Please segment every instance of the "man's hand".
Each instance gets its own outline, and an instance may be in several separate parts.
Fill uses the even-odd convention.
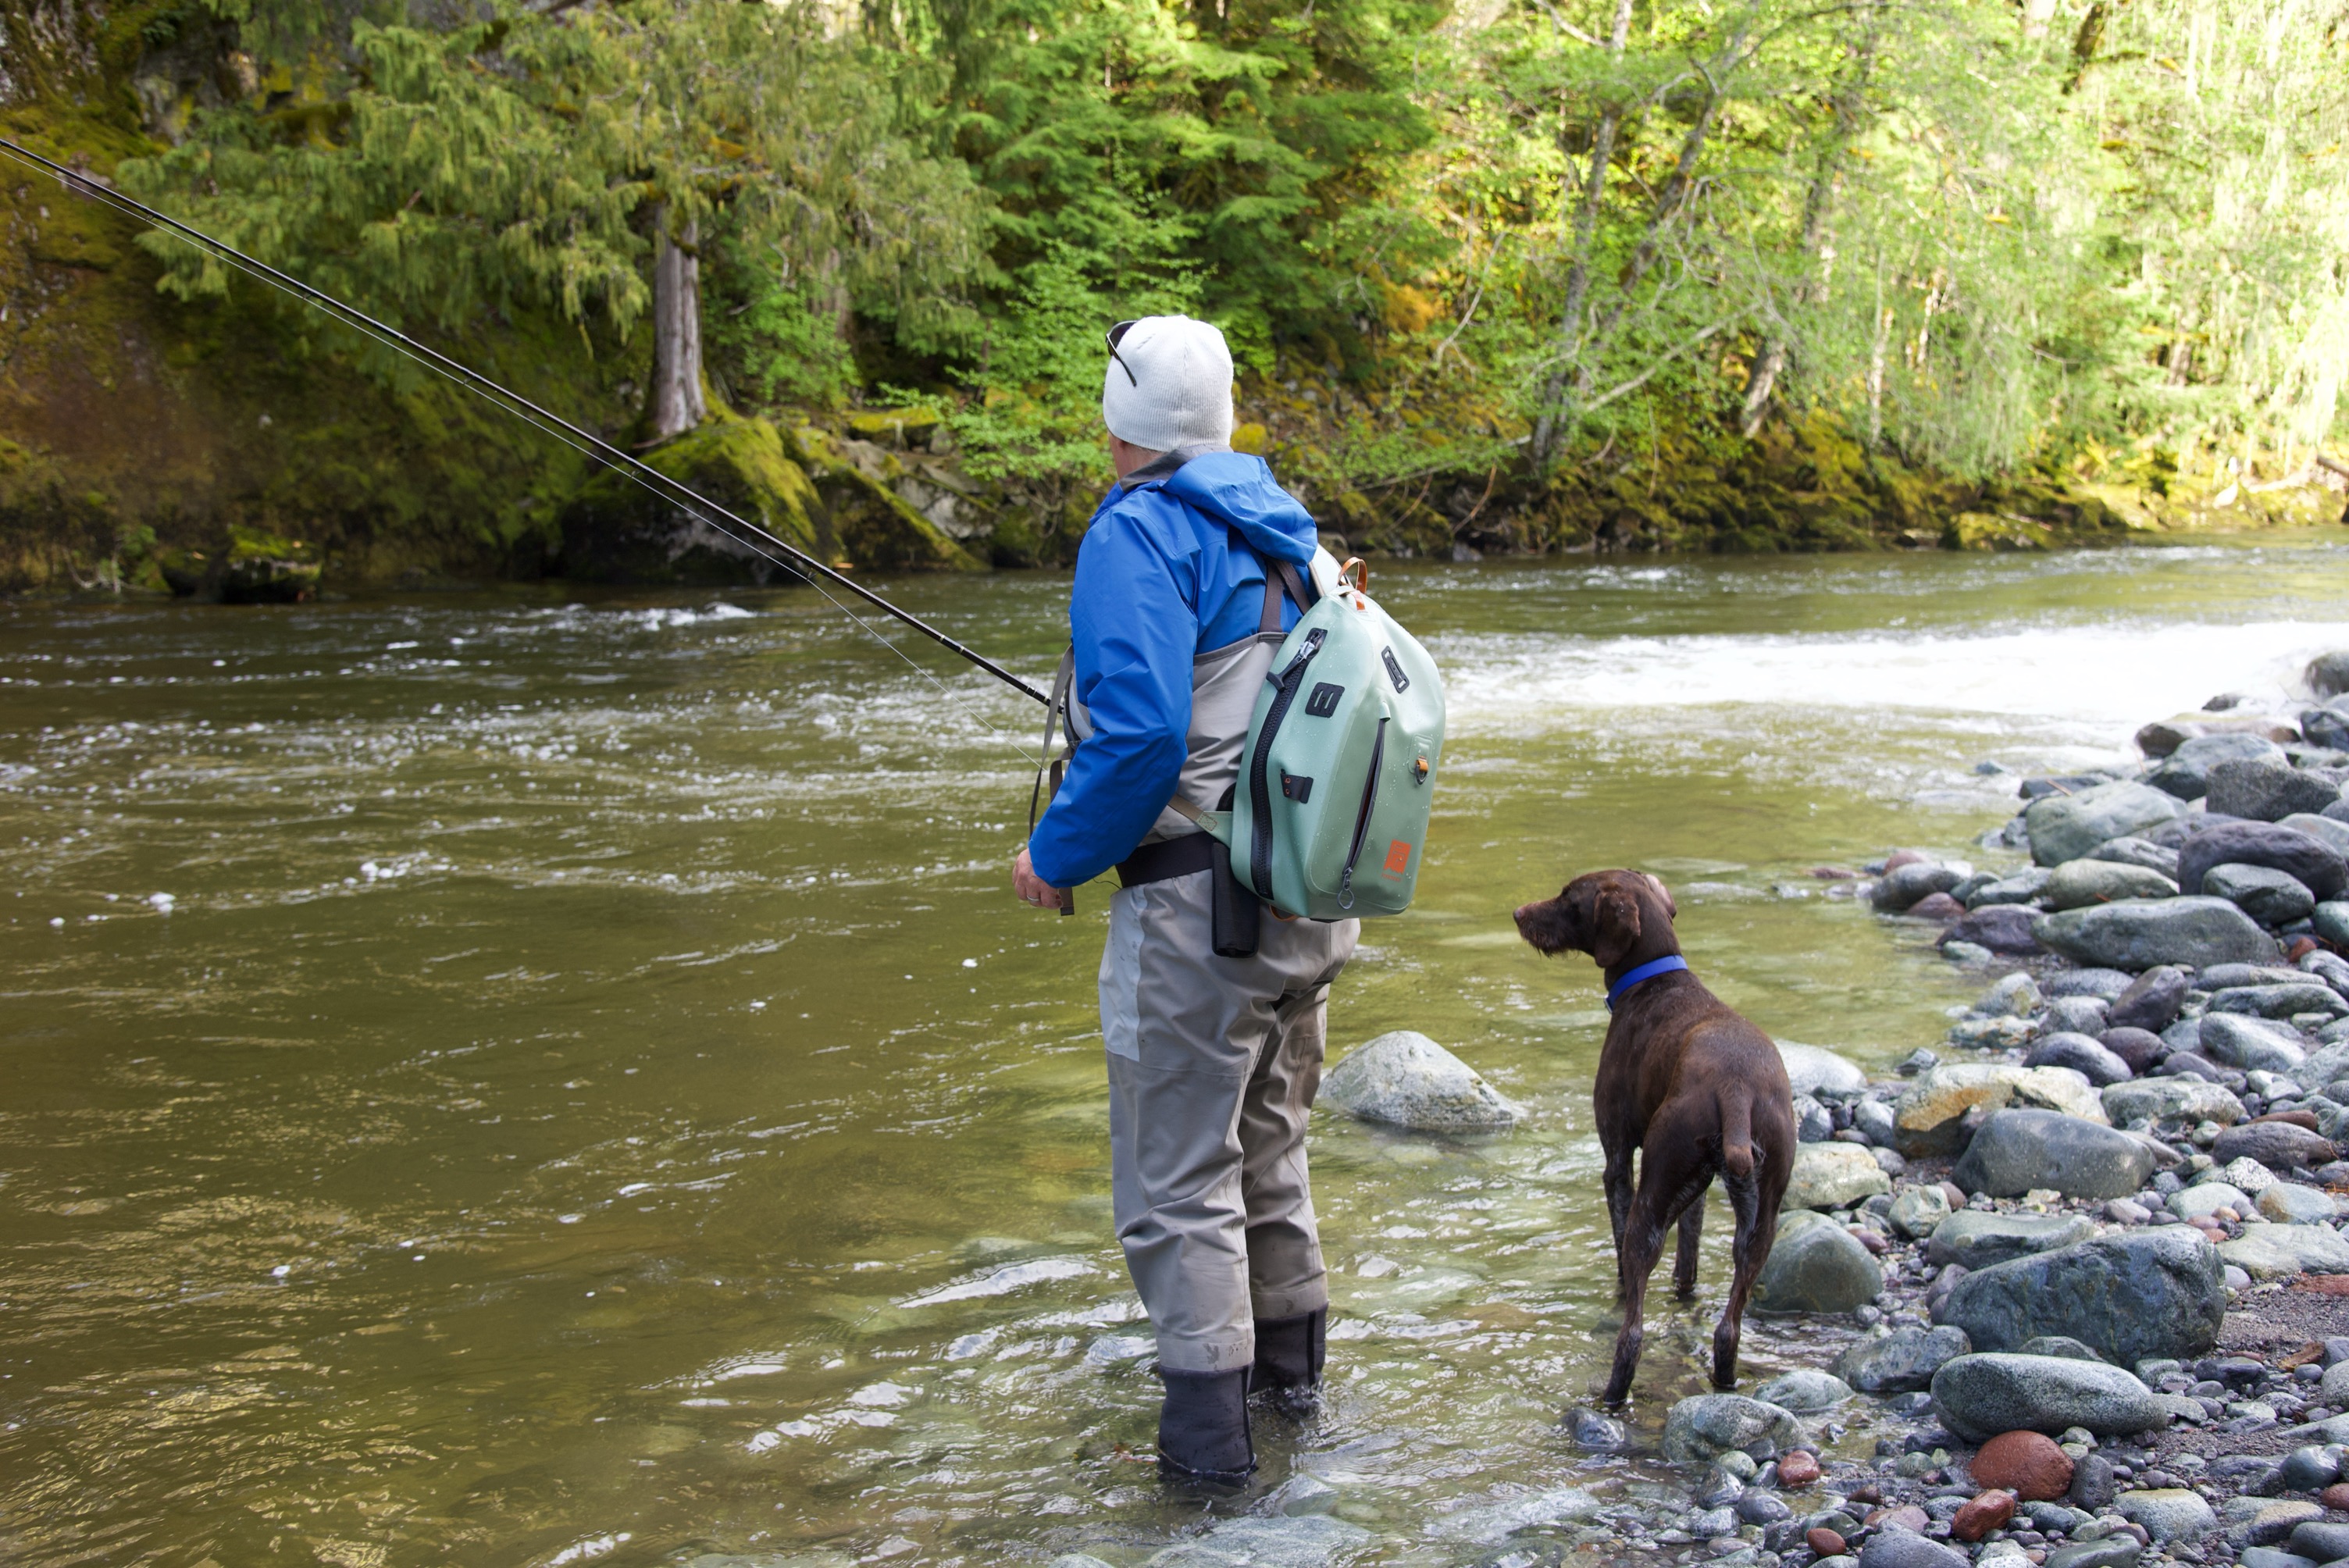
[[[1065,891],[1050,886],[1034,873],[1028,850],[1024,846],[1017,854],[1013,867],[1013,882],[1016,893],[1022,902],[1038,908],[1059,909]]]

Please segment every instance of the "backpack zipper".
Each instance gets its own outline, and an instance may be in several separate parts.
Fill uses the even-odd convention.
[[[1385,729],[1390,717],[1381,717],[1370,763],[1369,775],[1348,857],[1341,873],[1338,903],[1340,909],[1350,909],[1353,904],[1350,885],[1355,867],[1362,849],[1377,796],[1381,769]]]
[[[1271,899],[1271,792],[1267,772],[1270,747],[1300,686],[1306,668],[1322,646],[1327,632],[1318,627],[1308,633],[1304,647],[1274,681],[1277,689],[1250,760],[1248,779],[1252,818],[1251,843],[1249,849],[1249,884],[1259,898]]]

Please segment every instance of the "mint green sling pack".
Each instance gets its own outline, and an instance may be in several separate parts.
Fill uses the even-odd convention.
[[[1227,845],[1234,880],[1284,915],[1328,920],[1399,914],[1410,906],[1422,865],[1445,723],[1444,696],[1436,665],[1419,643],[1366,594],[1367,567],[1350,559],[1340,568],[1336,584],[1307,610],[1281,644],[1256,703],[1230,810],[1209,812],[1178,798],[1174,808]]]

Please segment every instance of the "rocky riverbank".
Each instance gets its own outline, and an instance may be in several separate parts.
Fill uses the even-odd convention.
[[[1721,1568],[2164,1568],[2172,1563],[2313,1568],[2349,1558],[2349,652],[2319,658],[2305,676],[2314,699],[2277,713],[2228,698],[2140,731],[2141,764],[2071,777],[2018,779],[2019,814],[1977,846],[1992,866],[1910,848],[1862,869],[1817,868],[1829,891],[1927,934],[1951,962],[1982,971],[1983,990],[1938,1042],[1878,1082],[1837,1052],[1784,1043],[1804,1140],[1751,1327],[1816,1350],[1816,1361],[1737,1392],[1695,1395],[1671,1406],[1659,1438],[1588,1407],[1566,1415],[1563,1433],[1594,1457],[1588,1483],[1462,1511],[1458,1535],[1489,1568],[1578,1562],[1713,1563]],[[1332,1070],[1332,1107],[1405,1125],[1419,1100],[1500,1127],[1506,1104],[1432,1040],[1393,1036],[1354,1072]],[[1350,1550],[1322,1518],[1333,1498],[1290,1485],[1240,1520],[1170,1551],[1197,1554],[1237,1529],[1254,1558],[1326,1562]],[[1421,1097],[1394,1079],[1415,1061],[1444,1080]]]

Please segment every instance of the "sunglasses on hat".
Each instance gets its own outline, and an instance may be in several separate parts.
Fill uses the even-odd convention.
[[[1138,324],[1138,320],[1126,320],[1115,324],[1104,335],[1112,357],[1128,376],[1130,384],[1138,388],[1138,379],[1128,363],[1124,361],[1119,352],[1119,346],[1129,331]]]

